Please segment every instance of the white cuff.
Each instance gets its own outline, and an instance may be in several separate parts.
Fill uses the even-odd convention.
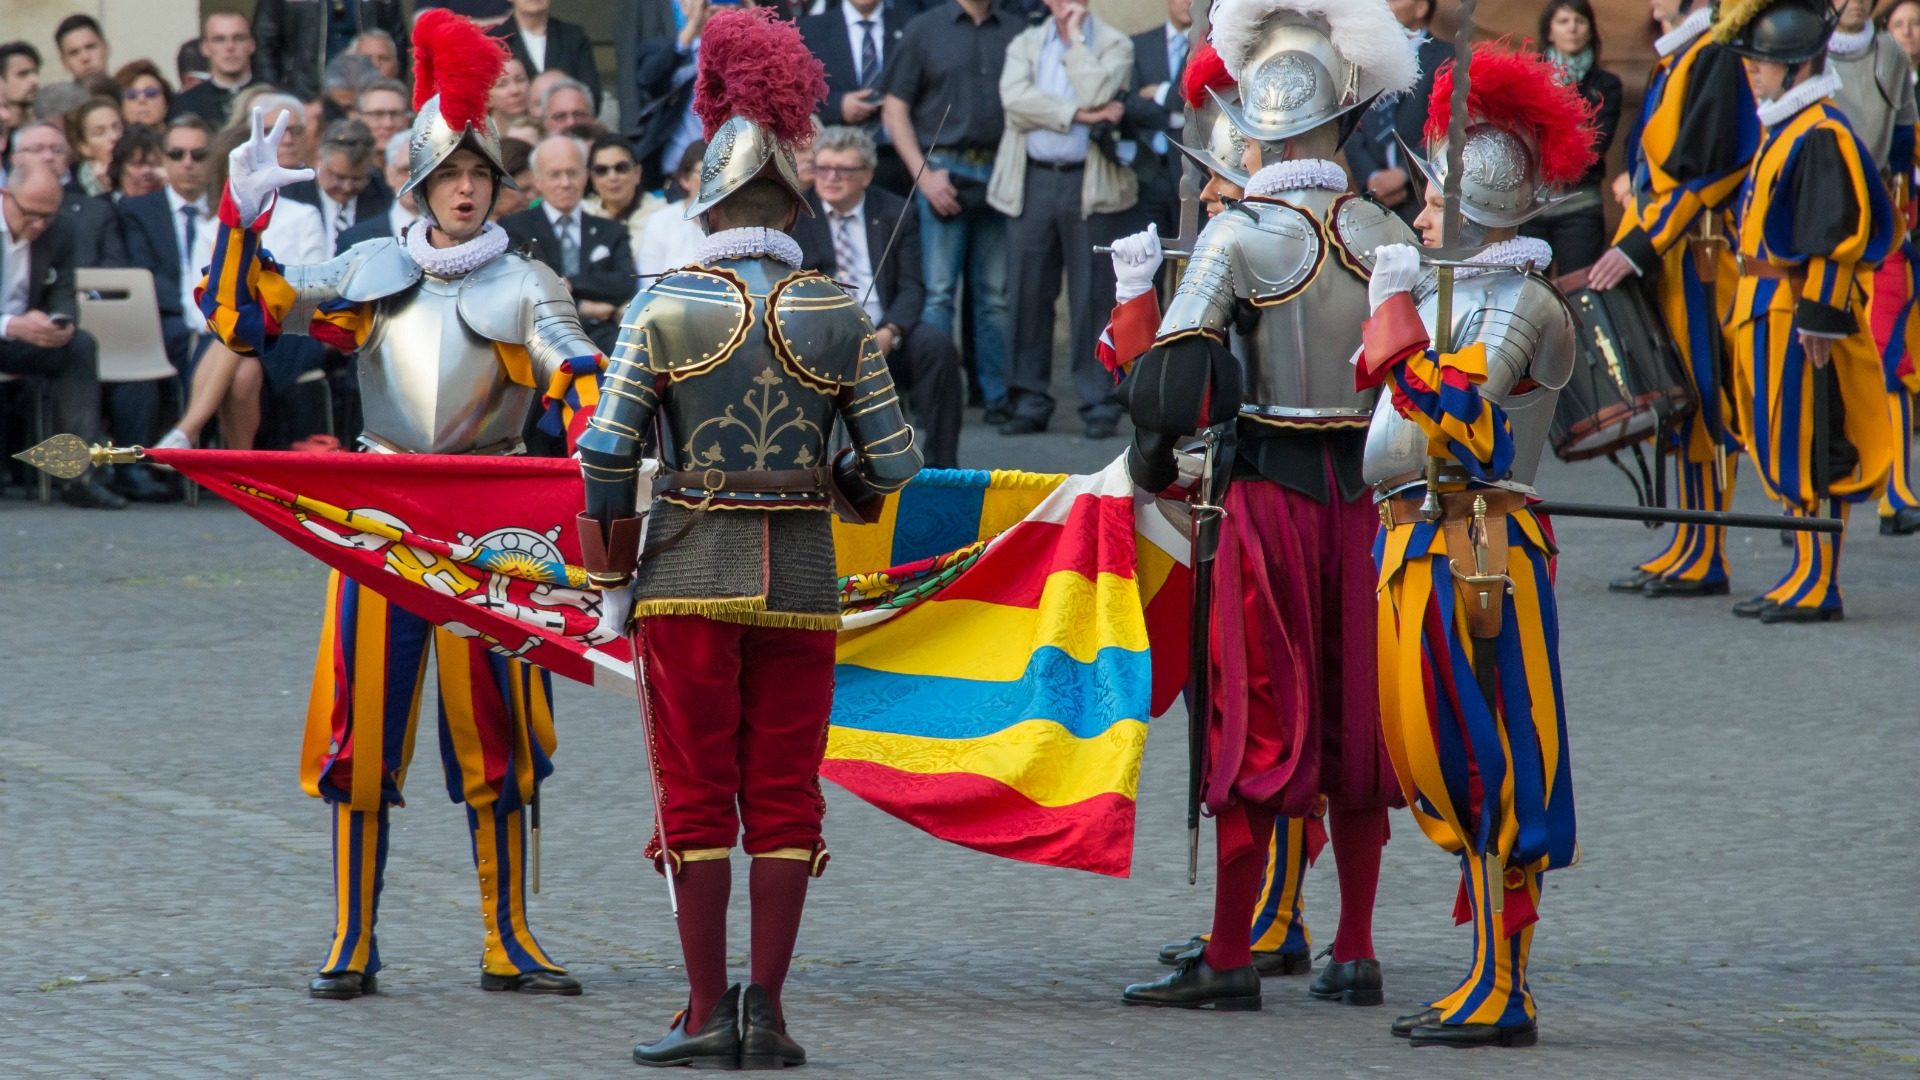
[[[13,318],[11,315],[0,315],[0,340],[13,340],[11,335],[8,331],[9,326]]]
[[[1115,300],[1116,306],[1124,304],[1141,296],[1152,290],[1153,284],[1151,279],[1144,282],[1135,282],[1116,279]]]
[[[1172,85],[1170,81],[1160,84],[1152,100],[1159,106],[1165,106]]]

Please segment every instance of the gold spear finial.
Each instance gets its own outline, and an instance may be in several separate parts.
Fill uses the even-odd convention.
[[[62,480],[70,480],[80,477],[88,468],[112,464],[130,464],[139,460],[144,452],[140,447],[118,447],[110,445],[89,445],[77,435],[59,434],[16,454],[14,458]]]

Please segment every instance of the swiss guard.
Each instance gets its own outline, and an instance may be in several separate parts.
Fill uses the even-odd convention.
[[[817,773],[825,750],[840,612],[830,511],[835,503],[865,519],[918,471],[921,459],[867,317],[855,300],[826,276],[800,269],[801,250],[785,231],[807,204],[794,159],[811,137],[811,113],[825,92],[823,71],[792,26],[763,11],[718,14],[704,28],[694,106],[709,139],[699,185],[685,208],[708,232],[694,262],[664,276],[631,302],[595,415],[579,444],[587,501],[579,522],[585,567],[606,598],[607,624],[623,632],[630,604],[656,794],[656,831],[647,850],[674,888],[690,997],[663,1037],[633,1051],[641,1065],[759,1069],[804,1064],[805,1052],[787,1033],[781,998],[810,880],[827,865]],[[726,924],[736,843],[750,856],[750,982],[744,987],[729,980]],[[637,488],[642,457],[658,457],[665,469],[645,494]],[[837,420],[845,425],[852,446],[835,456],[829,442]]]
[[[1555,406],[1575,360],[1575,321],[1564,300],[1537,272],[1552,262],[1545,242],[1516,236],[1518,226],[1552,204],[1554,191],[1579,179],[1594,159],[1590,108],[1540,57],[1482,44],[1471,56],[1467,115],[1452,123],[1452,63],[1436,74],[1426,132],[1430,158],[1414,161],[1428,179],[1426,208],[1415,223],[1426,244],[1476,252],[1424,272],[1413,247],[1382,248],[1375,260],[1359,380],[1385,385],[1365,446],[1364,474],[1375,492],[1382,528],[1378,539],[1380,711],[1394,767],[1415,821],[1430,838],[1461,860],[1462,880],[1454,917],[1474,924],[1475,956],[1459,986],[1391,1026],[1418,1045],[1530,1045],[1538,1036],[1527,967],[1543,872],[1571,865],[1577,858],[1571,769],[1559,669],[1550,530],[1528,507]],[[1444,201],[1457,196],[1460,234],[1446,235]],[[1460,176],[1448,176],[1449,148],[1459,138]]]
[[[365,427],[359,441],[367,453],[519,454],[521,426],[543,391],[552,432],[579,426],[595,400],[600,359],[563,284],[540,263],[507,252],[507,234],[487,218],[500,189],[512,185],[485,102],[507,56],[498,42],[447,10],[431,10],[415,24],[415,106],[409,179],[399,193],[415,192],[423,217],[399,238],[369,239],[325,264],[283,267],[259,243],[280,188],[314,174],[276,164],[286,116],[267,133],[255,109],[251,139],[233,151],[212,262],[199,299],[213,332],[240,354],[259,353],[283,333],[307,333],[343,351],[356,351]],[[374,930],[389,849],[389,808],[403,804],[402,787],[413,748],[421,688],[431,664],[438,685],[440,747],[449,797],[466,806],[485,928],[479,978],[484,990],[577,995],[581,985],[534,939],[526,907],[527,810],[550,769],[555,738],[548,674],[392,605],[336,571],[331,576],[301,758],[302,787],[330,806],[337,915],[333,941],[309,988],[315,998],[353,998],[374,992],[381,961]]]
[[[1889,473],[1895,443],[1881,358],[1872,335],[1867,308],[1873,269],[1892,250],[1895,216],[1875,161],[1835,101],[1841,79],[1828,67],[1827,45],[1835,20],[1825,0],[1742,0],[1724,4],[1713,36],[1744,59],[1765,134],[1745,180],[1739,211],[1739,285],[1729,316],[1744,435],[1764,488],[1794,516],[1845,517],[1852,503],[1880,494]],[[1794,558],[1785,576],[1771,589],[1734,606],[1734,614],[1768,623],[1828,622],[1845,616],[1838,575],[1843,537],[1839,534],[1794,532]]]
[[[1377,203],[1352,195],[1338,147],[1374,97],[1412,88],[1419,74],[1404,33],[1384,0],[1221,0],[1212,11],[1212,40],[1240,98],[1214,100],[1244,141],[1245,196],[1208,222],[1150,348],[1132,372],[1131,411],[1138,432],[1129,460],[1136,484],[1156,493],[1176,483],[1174,443],[1204,427],[1231,428],[1230,483],[1215,575],[1228,586],[1212,614],[1212,685],[1203,801],[1216,819],[1218,873],[1211,934],[1162,949],[1174,972],[1124,989],[1128,1005],[1260,1009],[1262,976],[1306,970],[1305,937],[1290,938],[1309,833],[1324,798],[1341,890],[1341,913],[1330,964],[1312,986],[1317,998],[1379,1005],[1384,987],[1370,933],[1388,807],[1401,798],[1381,739],[1374,675],[1373,576],[1369,553],[1378,522],[1361,475],[1361,453],[1377,391],[1356,388],[1352,369],[1374,248],[1412,239],[1404,223]],[[1245,339],[1245,381],[1230,341],[1237,332]],[[1259,964],[1251,951],[1255,934],[1265,940]]]

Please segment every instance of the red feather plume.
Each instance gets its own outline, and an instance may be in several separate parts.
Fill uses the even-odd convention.
[[[1579,180],[1596,159],[1594,144],[1599,134],[1593,123],[1594,108],[1572,87],[1558,81],[1553,66],[1535,53],[1511,50],[1495,43],[1483,43],[1474,48],[1468,90],[1468,108],[1471,119],[1530,137],[1538,145],[1540,181],[1549,186],[1561,187]],[[1429,145],[1445,140],[1450,126],[1454,66],[1450,61],[1437,70],[1424,135]]]
[[[1209,90],[1217,90],[1226,98],[1238,85],[1227,70],[1223,61],[1210,41],[1204,41],[1188,60],[1182,80],[1181,95],[1190,107],[1200,108],[1210,102]]]
[[[812,114],[827,93],[823,67],[807,48],[795,24],[778,19],[770,8],[725,11],[711,18],[704,27],[699,48],[699,70],[693,106],[709,140],[729,118],[738,115],[764,126],[781,142],[800,146],[812,140]]]
[[[489,90],[500,77],[508,55],[504,41],[488,36],[479,26],[443,7],[424,11],[413,26],[414,82],[413,107],[417,113],[435,94],[439,94],[442,118],[456,132],[466,126],[485,127]]]

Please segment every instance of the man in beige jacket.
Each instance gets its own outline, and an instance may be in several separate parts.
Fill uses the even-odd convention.
[[[1112,155],[1134,52],[1128,36],[1090,16],[1083,0],[1045,0],[1053,18],[1025,31],[1009,45],[999,84],[1006,123],[988,190],[988,203],[1008,216],[1007,236],[1011,342],[1008,384],[1011,418],[999,429],[1004,436],[1044,432],[1055,406],[1050,392],[1055,308],[1064,269],[1068,286],[1073,376],[1089,438],[1113,436],[1121,410],[1110,376],[1094,358],[1099,316],[1113,307],[1114,281],[1105,259],[1096,260],[1091,247],[1129,232],[1138,196],[1136,176]]]

